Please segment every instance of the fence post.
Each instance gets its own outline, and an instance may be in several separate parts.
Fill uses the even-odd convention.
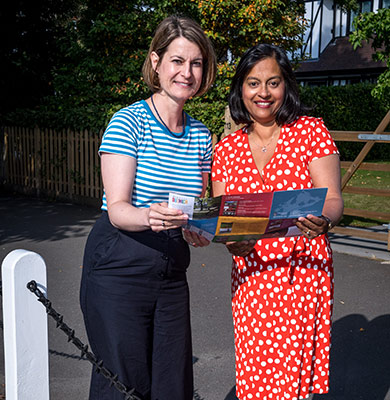
[[[34,184],[37,191],[37,193],[38,197],[39,197],[41,193],[42,183],[42,156],[43,150],[41,144],[41,134],[40,129],[36,126],[34,129],[34,151],[32,152],[34,159],[34,173],[33,180],[35,180]]]
[[[6,180],[6,149],[7,151],[6,144],[6,136],[5,129],[4,127],[0,127],[0,184],[2,184],[7,181]]]
[[[352,176],[359,167],[368,153],[374,145],[376,141],[367,141],[356,158],[342,177],[341,185],[341,189],[343,190]],[[383,133],[387,126],[390,122],[390,109],[372,134],[376,135]]]
[[[49,378],[47,317],[45,307],[37,301],[37,297],[27,289],[27,282],[35,280],[40,290],[46,295],[47,291],[46,284],[46,264],[40,255],[30,251],[18,249],[11,252],[4,259],[2,265],[2,288],[4,332],[5,377],[6,400],[29,400],[34,399],[49,400]]]
[[[229,107],[228,104],[225,108],[225,112],[224,116],[225,122],[224,128],[224,132],[221,137],[220,139],[222,139],[229,134],[234,132],[243,127],[244,126],[243,124],[237,125],[236,125],[231,116]]]

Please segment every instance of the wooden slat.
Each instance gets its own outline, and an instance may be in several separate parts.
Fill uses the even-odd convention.
[[[82,192],[82,196],[88,196],[87,193],[86,171],[86,165],[87,161],[86,152],[86,140],[85,136],[87,131],[86,130],[82,132],[81,131],[81,136],[80,157],[80,173]]]
[[[390,197],[390,190],[365,187],[359,187],[347,186],[343,189],[343,193],[349,193],[365,195],[370,195],[381,196]]]
[[[18,131],[17,141],[16,143],[18,147],[17,157],[18,162],[17,166],[18,166],[17,174],[16,178],[17,178],[18,185],[22,185],[23,184],[22,179],[23,174],[22,169],[22,133],[21,135],[22,128],[19,128]]]
[[[32,185],[34,189],[37,189],[37,179],[36,174],[37,168],[36,161],[37,163],[36,154],[36,145],[35,128],[31,133],[31,160],[32,180]]]
[[[47,181],[46,164],[46,160],[47,154],[45,150],[46,150],[46,138],[45,129],[41,129],[43,130],[40,130],[40,141],[41,161],[41,179],[42,177],[41,183],[41,187],[43,190],[47,190]]]
[[[74,163],[74,132],[70,130],[68,130],[67,152],[67,175],[68,191],[70,198],[72,198],[74,192],[72,178],[72,171],[74,167],[73,165]]]
[[[64,154],[63,146],[65,142],[64,130],[62,128],[58,133],[58,155],[59,159],[61,162],[58,169],[59,189],[59,193],[64,194],[65,194],[65,190],[64,186],[65,182],[65,178],[64,173],[65,173],[64,160]]]
[[[50,177],[49,184],[49,190],[54,192],[55,188],[55,184],[54,167],[54,163],[55,159],[53,147],[53,141],[54,133],[52,129],[51,128],[48,132],[49,153],[48,162],[49,160],[49,173]]]
[[[10,175],[9,180],[11,184],[16,184],[15,179],[17,171],[16,170],[16,162],[15,155],[16,147],[15,149],[16,128],[12,127],[10,131],[9,140],[9,147],[8,145],[9,152],[9,156],[8,156]]]
[[[14,165],[13,172],[13,176],[12,183],[15,184],[19,184],[18,179],[18,171],[19,167],[18,156],[18,130],[17,126],[14,130],[11,151],[11,158],[12,162]]]
[[[86,191],[86,197],[90,197],[91,188],[90,181],[90,169],[91,165],[90,164],[89,143],[89,132],[85,129],[84,136],[84,141],[85,139],[84,148],[84,168],[85,168],[84,172]]]
[[[59,169],[58,165],[60,161],[59,156],[58,140],[59,132],[55,130],[53,133],[52,139],[53,145],[53,153],[52,157],[53,171],[54,186],[53,189],[55,193],[56,196],[60,195],[59,194],[59,177],[58,172],[59,174]]]
[[[23,128],[19,128],[18,131],[17,141],[18,151],[17,156],[18,154],[18,166],[17,181],[19,185],[23,185],[23,167],[22,156],[23,152],[22,145],[22,138]]]
[[[366,229],[357,229],[346,227],[341,227],[337,226],[333,228],[331,232],[333,233],[358,237],[387,242],[388,240],[388,234],[384,232],[373,232]]]
[[[42,132],[42,153],[43,157],[42,170],[44,175],[43,184],[43,188],[47,191],[50,187],[49,183],[50,183],[49,171],[48,169],[49,161],[48,157],[49,153],[48,130],[47,129],[43,129]]]
[[[88,165],[87,173],[88,177],[88,195],[89,197],[93,197],[94,191],[94,160],[93,153],[94,149],[93,146],[93,142],[91,134],[88,134],[87,139],[88,137],[88,155],[87,159]]]
[[[27,167],[28,172],[29,180],[28,184],[31,189],[34,187],[33,167],[32,162],[33,164],[33,157],[32,153],[33,149],[32,148],[33,132],[30,128],[28,131],[27,142],[28,168]]]
[[[359,168],[360,170],[373,171],[377,171],[390,172],[390,162],[389,164],[365,163],[361,163]],[[341,168],[345,168],[345,169],[349,168],[352,163],[353,162],[347,161],[341,161]]]
[[[15,128],[15,129],[12,146],[12,157],[14,164],[15,162],[14,168],[14,172],[13,183],[15,184],[19,184],[18,180],[19,172],[19,158],[18,153],[19,155],[18,136],[18,127]]]
[[[95,164],[94,162],[95,168],[95,172],[96,186],[97,190],[94,197],[100,200],[103,194],[103,187],[101,175],[99,165],[100,167],[100,158],[98,153],[99,145],[100,147],[101,138],[103,135],[103,131],[101,131],[97,137],[96,136],[94,140],[95,148],[94,154]]]
[[[13,185],[13,181],[15,174],[15,160],[13,159],[14,149],[14,144],[13,146],[15,134],[14,133],[14,127],[9,127],[8,129],[8,133],[6,134],[7,140],[7,154],[6,158],[7,160],[8,182]]]
[[[390,213],[386,213],[382,212],[374,211],[363,210],[351,208],[344,208],[344,215],[354,216],[366,218],[370,218],[383,220],[389,223],[390,219]]]
[[[35,186],[37,189],[38,196],[40,192],[42,184],[41,179],[42,173],[41,168],[42,170],[42,160],[41,155],[42,157],[41,140],[41,132],[37,126],[34,130],[34,159],[35,177],[36,181],[35,182]]]
[[[358,142],[364,143],[367,142],[367,139],[359,139],[359,137],[358,136],[362,134],[367,135],[371,135],[375,133],[371,131],[343,131],[331,130],[333,131],[329,131],[332,137],[335,141],[339,141]],[[387,140],[377,140],[374,142],[379,143],[389,143],[389,141]],[[380,134],[390,135],[390,133],[388,132],[381,132]]]
[[[29,128],[26,132],[26,146],[25,150],[26,154],[26,165],[27,181],[27,185],[30,190],[32,187],[31,164],[31,157],[30,140],[31,132]]]
[[[67,152],[67,148],[68,134],[67,136],[68,131],[65,129],[63,129],[62,134],[63,139],[62,144],[62,151],[64,155],[62,165],[62,178],[64,183],[63,184],[63,193],[68,194],[68,187],[67,164],[67,159],[68,155]]]
[[[21,174],[22,172],[21,180],[24,187],[26,187],[28,183],[27,161],[26,142],[26,132],[27,128],[22,128],[21,133]]]
[[[74,181],[75,193],[77,195],[81,195],[80,190],[79,180],[80,162],[80,134],[79,132],[75,132],[75,142],[74,149],[75,155],[74,153],[75,158],[74,171],[74,177],[75,183]]]

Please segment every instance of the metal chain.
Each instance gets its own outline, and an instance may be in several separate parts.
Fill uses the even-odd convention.
[[[103,361],[98,359],[92,352],[88,351],[88,345],[83,344],[81,340],[75,336],[75,331],[69,328],[67,324],[63,322],[63,316],[56,312],[56,310],[52,307],[51,303],[38,288],[36,282],[33,280],[27,284],[27,288],[38,297],[38,301],[42,303],[46,309],[47,314],[53,318],[56,322],[56,327],[62,330],[68,337],[68,342],[72,342],[81,352],[81,357],[84,357],[95,366],[97,373],[101,373],[104,377],[110,381],[110,386],[114,386],[117,390],[123,394],[125,400],[143,400],[142,396],[136,392],[135,388],[129,389],[122,383],[119,380],[117,375],[115,375],[103,366]]]

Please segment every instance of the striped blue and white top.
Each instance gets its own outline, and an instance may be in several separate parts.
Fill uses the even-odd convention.
[[[168,201],[169,192],[177,193],[190,196],[200,196],[202,191],[202,173],[210,173],[212,149],[210,132],[203,124],[186,114],[186,123],[184,135],[180,138],[173,136],[154,116],[146,102],[142,100],[118,111],[112,118],[104,134],[100,148],[99,153],[103,152],[127,155],[136,159],[137,164],[132,197],[131,204],[137,207],[148,207],[154,202]],[[104,193],[102,209],[107,210],[106,198]]]

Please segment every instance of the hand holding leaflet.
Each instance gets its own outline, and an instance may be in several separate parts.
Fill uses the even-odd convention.
[[[196,232],[215,242],[225,243],[229,241],[238,241],[274,237],[298,236],[302,233],[295,225],[297,218],[310,214],[321,215],[327,191],[326,187],[311,189],[294,190],[252,194],[225,195],[213,198],[195,198],[171,193],[169,197],[169,207],[181,209],[190,216],[186,228]]]

